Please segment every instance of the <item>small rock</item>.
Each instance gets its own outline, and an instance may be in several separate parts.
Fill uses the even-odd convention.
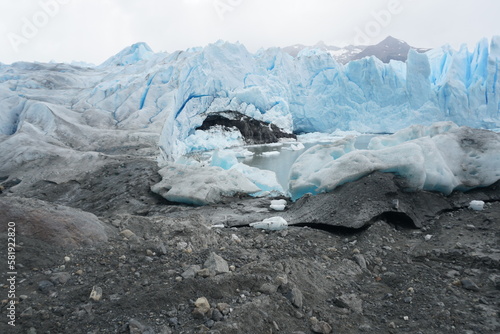
[[[278,288],[279,287],[270,283],[264,283],[259,289],[260,292],[265,294],[270,295],[276,292]]]
[[[196,277],[196,276],[201,269],[202,268],[198,265],[192,265],[181,274],[181,276],[185,279],[193,278]]]
[[[52,282],[45,280],[38,282],[38,288],[42,293],[46,294],[50,293],[53,289],[54,288],[54,284]]]
[[[136,320],[134,319],[130,319],[129,322],[129,333],[132,334],[154,334],[154,331],[149,327],[147,327]]]
[[[299,309],[301,309],[303,304],[303,295],[301,291],[296,287],[295,287],[290,290],[290,291],[286,296],[290,301],[292,304],[294,306]]]
[[[126,238],[130,240],[130,239],[138,237],[131,231],[132,230],[126,229],[120,232],[120,234],[121,236]]]
[[[209,257],[204,263],[204,267],[210,270],[210,272],[215,274],[216,275],[226,273],[230,272],[228,264],[223,258],[216,254],[216,253],[212,252]]]
[[[342,294],[342,295],[334,299],[334,303],[338,306],[342,308],[348,308],[352,310],[357,313],[362,314],[363,312],[362,301],[357,295],[353,294]]]
[[[210,270],[206,268],[199,270],[197,273],[198,276],[205,278],[210,277]]]
[[[372,329],[370,325],[366,324],[363,324],[359,326],[358,329],[363,332],[370,332]]]
[[[395,322],[390,322],[388,325],[389,328],[395,329],[396,327],[396,326]]]
[[[65,284],[68,282],[71,277],[71,275],[67,272],[59,272],[54,274],[50,277],[50,281],[54,283],[55,284]]]
[[[356,262],[360,267],[362,269],[367,269],[367,266],[365,257],[361,254],[356,254],[353,256]]]
[[[64,259],[65,262],[70,262],[71,260],[71,258],[67,256],[65,256]]]
[[[226,315],[230,313],[230,308],[229,304],[225,303],[218,303],[216,307],[223,315]]]
[[[311,329],[314,333],[325,334],[329,334],[332,332],[332,328],[328,323],[324,321],[320,321],[315,317],[311,317],[310,319],[311,325]]]
[[[98,286],[93,286],[93,288],[92,290],[89,298],[95,301],[100,301],[102,297],[102,288],[101,288]]]
[[[159,254],[164,255],[168,254],[167,253],[167,250],[165,245],[164,245],[163,241],[160,241],[160,242],[157,246]]]
[[[424,236],[425,241],[427,241],[431,240],[431,239],[433,236],[429,234]]]
[[[274,280],[277,285],[280,286],[288,284],[288,279],[286,275],[280,275],[276,277],[275,280]]]
[[[33,315],[33,311],[32,307],[29,307],[23,311],[20,316],[20,317],[24,318],[27,317],[31,317]]]
[[[76,271],[75,274],[79,276],[82,276],[83,274],[83,270],[80,269]]]
[[[205,297],[199,297],[195,302],[195,308],[192,313],[195,318],[202,318],[206,316],[209,313],[210,309],[210,305],[208,301]]]
[[[224,317],[222,313],[218,309],[214,309],[212,313],[212,318],[213,320],[219,322],[217,321],[222,321]]]
[[[455,270],[451,270],[446,273],[446,277],[450,278],[454,278],[460,275],[461,274],[457,271]]]
[[[473,291],[477,291],[476,292],[480,290],[478,286],[472,281],[468,279],[464,279],[462,280],[461,281],[462,287],[467,290]]]

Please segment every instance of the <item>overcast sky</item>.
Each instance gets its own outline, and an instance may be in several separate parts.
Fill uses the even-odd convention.
[[[82,61],[99,64],[125,47],[136,42],[147,42],[155,52],[181,50],[195,46],[203,46],[221,39],[232,42],[241,41],[252,53],[262,47],[285,46],[299,43],[313,46],[320,40],[330,45],[365,44],[375,44],[389,35],[402,39],[415,47],[437,47],[448,43],[457,49],[463,42],[472,47],[482,38],[500,35],[500,1],[496,0],[0,0],[0,62],[8,64],[19,60],[48,62],[52,60],[61,62]]]

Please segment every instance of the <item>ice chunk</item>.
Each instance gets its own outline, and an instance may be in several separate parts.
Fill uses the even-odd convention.
[[[477,211],[482,211],[484,208],[485,203],[484,201],[474,200],[470,202],[469,207],[471,209]]]
[[[261,153],[262,155],[267,157],[272,156],[276,156],[280,154],[280,152],[278,151],[266,151],[268,152],[263,152]]]
[[[298,151],[303,149],[305,148],[304,144],[303,144],[299,142],[300,143],[295,144],[291,144],[290,149],[294,151]]]
[[[236,155],[233,151],[220,150],[216,150],[213,154],[212,157],[211,166],[217,166],[222,168],[226,170],[230,169],[230,168],[235,165],[239,163],[238,162]]]
[[[170,201],[196,205],[205,205],[219,202],[225,196],[233,196],[239,193],[252,194],[261,190],[240,173],[236,170],[225,170],[219,167],[205,167],[185,165],[181,165],[173,163],[169,163],[163,168],[159,172],[162,177],[162,182],[152,186],[151,190]]]
[[[270,207],[272,210],[279,211],[284,211],[286,207],[287,203],[287,201],[283,199],[279,199],[281,200],[272,200],[271,203]]]
[[[288,225],[287,221],[283,218],[279,216],[268,218],[260,222],[257,222],[249,224],[252,227],[260,229],[269,230],[281,230],[285,229],[289,226]]]
[[[278,182],[276,175],[273,171],[265,170],[254,167],[249,166],[242,163],[237,163],[231,169],[239,172],[256,185],[261,191],[254,194],[254,195],[259,196],[268,193],[275,195],[283,195],[284,191],[283,187]]]

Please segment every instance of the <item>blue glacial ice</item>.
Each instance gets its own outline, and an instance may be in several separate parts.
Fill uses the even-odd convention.
[[[392,133],[416,124],[428,126],[436,122],[451,121],[460,126],[488,129],[500,128],[500,36],[489,41],[482,39],[472,51],[464,47],[457,51],[446,45],[421,55],[411,50],[406,63],[395,61],[385,64],[373,57],[353,61],[345,65],[339,64],[328,53],[316,50],[305,50],[294,58],[276,47],[251,53],[241,44],[218,42],[205,47],[167,53],[155,53],[144,43],[134,44],[96,67],[82,67],[65,64],[17,63],[0,66],[0,151],[5,158],[0,163],[1,174],[10,175],[25,162],[33,163],[43,155],[66,157],[88,156],[93,160],[100,153],[119,146],[135,147],[146,155],[154,151],[160,164],[180,162],[187,153],[242,145],[244,139],[237,129],[197,130],[209,113],[233,110],[262,121],[274,123],[286,131],[296,133],[346,131],[378,133]],[[318,154],[348,155],[374,161],[390,148],[388,140],[394,145],[440,146],[435,141],[442,133],[429,140],[415,138],[416,144],[409,139],[397,144],[401,139],[380,139],[379,143],[374,142],[368,154],[356,153],[349,140],[339,146],[317,150]],[[308,175],[328,174],[315,166],[309,166],[291,177],[297,194],[317,188],[319,192],[332,188],[334,184],[311,179]],[[460,173],[450,178],[451,185],[428,186],[446,192],[452,189],[469,186]],[[266,175],[267,191],[279,190]],[[469,174],[473,184],[481,184],[474,175]],[[381,163],[380,168],[390,170],[395,167]],[[417,154],[411,157],[417,163],[422,156]],[[426,179],[433,180],[432,173],[426,173]],[[442,171],[435,175],[449,175]],[[246,175],[257,175],[247,170]],[[356,176],[345,176],[346,181]],[[322,159],[310,156],[314,161]],[[431,157],[425,156],[426,164]]]

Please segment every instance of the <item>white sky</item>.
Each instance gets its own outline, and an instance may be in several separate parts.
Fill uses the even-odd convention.
[[[240,41],[252,52],[262,47],[286,46],[298,43],[312,45],[321,40],[330,45],[358,44],[361,40],[373,45],[389,35],[404,40],[414,47],[437,47],[447,43],[456,48],[466,42],[471,48],[482,38],[500,34],[500,1],[496,0],[0,0],[0,62],[8,64],[19,60],[48,62],[52,60],[64,62],[83,61],[99,64],[125,47],[137,42],[147,42],[155,52],[164,51],[170,52],[195,46],[203,46],[221,39],[232,42]]]

